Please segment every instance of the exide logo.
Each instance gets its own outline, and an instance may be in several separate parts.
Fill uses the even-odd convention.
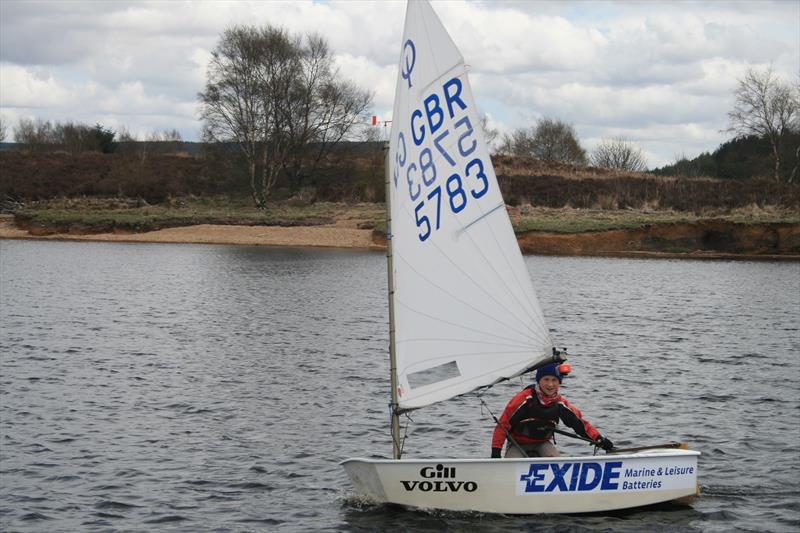
[[[434,467],[429,466],[421,468],[418,474],[426,480],[400,481],[407,492],[416,490],[424,492],[457,492],[463,489],[466,492],[474,492],[477,488],[477,483],[473,481],[457,481],[453,479],[456,477],[456,467],[446,467],[442,464],[438,464]]]
[[[562,463],[536,463],[530,464],[528,473],[520,476],[520,480],[526,483],[524,492],[581,492],[595,490],[599,485],[599,490],[617,490],[620,483],[616,480],[620,477],[621,461],[610,461],[603,464],[594,462]]]

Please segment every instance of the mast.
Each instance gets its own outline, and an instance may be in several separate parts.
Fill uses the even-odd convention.
[[[391,395],[391,433],[393,445],[393,456],[395,460],[401,458],[398,394],[398,388],[395,339],[394,284],[391,215],[392,211],[391,207],[390,170],[390,152],[387,148],[385,160],[385,179],[386,193],[385,204],[386,208],[387,240],[388,299],[389,317],[389,340]]]

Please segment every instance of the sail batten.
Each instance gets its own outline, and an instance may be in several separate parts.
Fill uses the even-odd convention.
[[[390,143],[388,192],[391,206],[392,269],[397,406],[400,411],[435,403],[518,375],[551,355],[552,342],[510,222],[482,132],[463,58],[428,2],[409,1],[400,57]]]

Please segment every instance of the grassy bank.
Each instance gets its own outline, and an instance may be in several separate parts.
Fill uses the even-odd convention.
[[[754,207],[729,210],[707,210],[700,213],[674,211],[636,210],[632,209],[610,210],[600,210],[523,206],[518,211],[512,211],[512,220],[516,232],[541,231],[560,233],[578,233],[611,230],[633,229],[660,224],[693,223],[709,220],[715,220],[739,224],[770,224],[777,223],[800,224],[800,212],[787,209],[770,208],[764,209]]]
[[[15,222],[22,228],[43,228],[55,232],[80,232],[93,233],[119,230],[140,232],[173,227],[207,224],[262,226],[306,226],[329,225],[376,230],[385,234],[385,212],[383,204],[373,203],[350,204],[327,202],[304,203],[296,200],[272,203],[267,210],[259,210],[251,206],[249,199],[220,197],[210,198],[185,197],[171,200],[163,204],[149,205],[138,200],[120,199],[76,199],[54,200],[33,203],[15,212]],[[645,210],[623,209],[613,210],[533,207],[528,205],[509,210],[516,233],[539,231],[567,234],[620,229],[633,229],[660,224],[695,223],[706,220],[716,220],[740,224],[800,224],[800,212],[788,209],[751,207],[728,210],[707,210],[700,213],[659,210]]]
[[[70,199],[35,202],[15,212],[15,222],[22,227],[50,228],[57,231],[79,230],[94,232],[117,230],[138,231],[148,231],[172,227],[205,224],[266,226],[310,226],[334,224],[339,220],[357,219],[356,224],[360,223],[366,226],[383,218],[383,204],[364,204],[352,206],[328,202],[304,203],[295,201],[271,204],[265,211],[252,207],[248,198],[211,198],[186,198],[174,199],[164,204],[150,205],[137,200],[119,199]]]
[[[766,224],[800,224],[800,213],[785,209],[768,209],[750,208],[727,211],[716,211],[710,210],[699,214],[683,212],[623,209],[625,210],[599,210],[524,206],[520,208],[511,208],[510,213],[514,231],[518,234],[534,231],[567,234],[574,234],[613,230],[630,230],[662,224],[698,223],[712,220],[735,224],[753,225]],[[382,220],[376,228],[380,233],[386,234],[386,224]]]
[[[384,228],[384,204],[348,204],[325,202],[306,204],[295,202],[274,203],[266,210],[259,210],[249,205],[247,199],[212,198],[208,199],[180,198],[160,205],[147,205],[135,200],[113,199],[73,199],[38,202],[16,212],[16,219],[25,224],[46,227],[79,227],[99,230],[111,228],[144,231],[168,227],[202,224],[308,226],[350,221],[354,226]],[[512,218],[516,232],[541,231],[569,233],[615,229],[631,229],[655,224],[689,222],[712,219],[745,224],[776,223],[800,224],[800,214],[791,210],[746,208],[727,211],[708,211],[700,214],[668,211],[560,209],[526,206],[512,211]]]
[[[63,200],[32,204],[15,214],[16,229],[9,215],[0,215],[0,238],[41,238],[144,242],[207,243],[226,244],[373,248],[386,245],[385,205],[374,203],[348,204],[344,203],[287,201],[274,203],[265,211],[254,209],[246,200],[182,198],[154,206],[131,200]],[[653,254],[672,257],[710,257],[800,259],[800,213],[792,210],[753,208],[723,211],[707,210],[699,213],[662,210],[600,210],[522,206],[508,209],[523,253],[543,255],[618,255]]]

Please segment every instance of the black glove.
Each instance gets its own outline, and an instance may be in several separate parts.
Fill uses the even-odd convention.
[[[603,436],[601,436],[597,441],[597,445],[606,451],[611,451],[614,447],[613,442],[611,441],[607,438]]]
[[[492,448],[491,457],[491,458],[495,459],[497,458],[501,458],[501,454],[502,448]]]

